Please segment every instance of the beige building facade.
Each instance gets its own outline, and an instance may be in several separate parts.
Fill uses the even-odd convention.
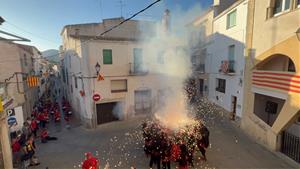
[[[17,123],[20,123],[18,129],[11,128],[11,131],[19,129],[23,125],[23,121],[30,116],[34,105],[38,99],[38,87],[30,88],[27,86],[26,79],[27,75],[34,73],[34,54],[32,46],[23,45],[3,40],[4,41],[0,41],[0,56],[1,60],[0,65],[0,74],[1,90],[1,94],[3,97],[3,104],[6,111],[14,108],[16,113],[22,113],[23,119]],[[10,79],[6,84],[5,79]]]
[[[247,51],[245,77],[244,115],[242,121],[242,126],[249,134],[257,139],[262,144],[273,150],[280,151],[296,161],[300,163],[300,150],[299,146],[300,130],[300,76],[299,72],[300,68],[300,41],[295,32],[300,28],[300,0],[249,0],[249,4],[248,8],[249,12],[248,17],[246,47],[247,45]]]

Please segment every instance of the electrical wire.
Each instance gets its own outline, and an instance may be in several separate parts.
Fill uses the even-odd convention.
[[[118,24],[117,24],[109,29],[101,33],[96,35],[95,37],[88,40],[82,42],[78,45],[75,46],[75,48],[80,47],[81,45],[91,41],[97,39],[97,37],[102,36],[107,33],[117,28],[126,22],[127,22],[135,17],[141,13],[142,13],[153,6],[157,3],[161,1],[162,0],[158,0],[154,1],[154,2],[150,4],[146,7],[134,14],[130,17],[122,21]],[[58,54],[47,56],[49,57],[60,56],[58,55],[65,53],[63,52],[59,52]]]
[[[20,27],[8,21],[5,21],[6,24],[7,22],[7,24],[12,26],[13,27],[14,27],[19,30],[31,35],[36,37],[42,40],[44,40],[50,42],[54,44],[57,44],[57,42],[54,42],[54,41],[39,35],[35,34]]]

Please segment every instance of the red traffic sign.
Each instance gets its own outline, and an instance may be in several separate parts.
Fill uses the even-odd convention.
[[[94,102],[95,101],[99,101],[101,98],[102,97],[98,94],[94,94],[93,97]]]

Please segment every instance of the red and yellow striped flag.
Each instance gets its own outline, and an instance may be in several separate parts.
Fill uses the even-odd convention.
[[[39,85],[39,78],[35,76],[28,76],[27,79],[27,83],[28,87],[35,87]]]

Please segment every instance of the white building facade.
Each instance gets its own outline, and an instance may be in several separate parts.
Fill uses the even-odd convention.
[[[89,128],[94,127],[100,124],[116,120],[126,119],[137,114],[148,114],[154,111],[157,106],[157,99],[163,88],[160,82],[163,80],[160,75],[151,73],[142,66],[146,64],[143,57],[145,50],[143,50],[143,43],[139,42],[140,34],[139,29],[142,24],[150,24],[132,20],[127,22],[119,28],[112,31],[102,37],[95,38],[95,35],[120,22],[124,18],[117,18],[115,19],[106,19],[101,23],[65,26],[62,32],[63,44],[61,49],[64,53],[61,59],[61,74],[64,84],[64,93],[71,103],[74,112],[77,117],[81,119],[82,124]],[[98,81],[95,66],[97,62],[101,67],[99,73],[103,76],[104,80]],[[95,102],[93,99],[94,94],[98,94],[102,97]]]
[[[242,116],[243,102],[243,88],[245,57],[244,51],[245,47],[246,28],[247,18],[247,12],[248,0],[242,0],[236,2],[214,18],[213,23],[213,34],[211,38],[212,40],[207,48],[207,52],[209,55],[207,62],[210,66],[209,75],[209,99],[231,113],[231,117],[233,118]]]

